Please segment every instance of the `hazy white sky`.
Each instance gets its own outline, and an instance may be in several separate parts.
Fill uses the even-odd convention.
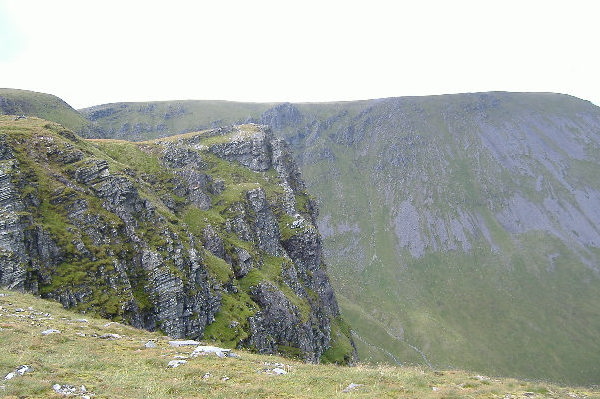
[[[600,22],[600,1],[474,0],[351,1],[323,0],[288,1],[284,0],[139,1],[123,0],[0,0],[0,87],[20,88],[56,94],[76,108],[109,102],[181,99],[217,99],[251,101],[323,101],[497,90],[514,91],[545,91],[566,93],[600,104]]]

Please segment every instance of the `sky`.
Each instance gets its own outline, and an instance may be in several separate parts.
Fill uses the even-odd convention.
[[[26,89],[57,95],[76,108],[112,102],[187,99],[202,99],[265,102],[313,102],[487,91],[557,92],[573,95],[600,105],[599,0],[544,1],[532,0],[413,0],[409,1],[267,0],[156,1],[118,0],[0,0],[0,87]]]

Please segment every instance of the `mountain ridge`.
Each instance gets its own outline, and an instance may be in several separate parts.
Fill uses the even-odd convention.
[[[562,94],[493,92],[419,97],[403,97],[328,104],[269,104],[245,110],[220,108],[218,119],[191,107],[167,119],[163,108],[153,115],[140,112],[141,103],[105,123],[114,133],[141,139],[196,127],[184,118],[199,115],[203,125],[249,122],[266,123],[289,143],[311,193],[315,195],[321,212],[317,222],[325,240],[324,253],[343,314],[350,321],[363,360],[427,364],[480,370],[485,373],[588,384],[600,378],[597,337],[600,330],[600,293],[597,287],[599,204],[600,184],[597,177],[600,122],[598,107],[589,102]],[[122,128],[129,120],[140,124],[140,129]],[[94,122],[101,126],[106,122],[99,118]],[[163,123],[164,130],[154,128]]]

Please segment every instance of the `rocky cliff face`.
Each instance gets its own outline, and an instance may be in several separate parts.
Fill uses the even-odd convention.
[[[0,120],[0,285],[33,292],[59,301],[65,306],[93,312],[151,330],[160,330],[174,337],[213,338],[231,346],[246,346],[261,352],[295,355],[311,361],[349,362],[355,356],[352,341],[339,315],[337,304],[323,264],[321,242],[315,226],[316,209],[283,142],[277,139],[264,126],[248,125],[172,137],[164,140],[138,144],[115,141],[84,141],[60,126],[33,117],[18,121],[4,116]]]

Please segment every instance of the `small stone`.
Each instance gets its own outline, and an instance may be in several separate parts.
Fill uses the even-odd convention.
[[[211,374],[209,373],[205,373],[202,378],[203,379],[207,379],[211,377]]]
[[[276,375],[284,375],[288,372],[281,368],[274,368],[273,370],[272,368],[272,373]]]
[[[72,321],[77,322],[84,323],[88,323],[88,320],[84,318],[82,319],[75,319]]]
[[[61,334],[60,330],[53,329],[50,329],[43,331],[41,334],[45,336],[47,335],[54,334]]]
[[[75,334],[81,337],[86,337],[86,334],[84,333],[78,332]]]
[[[157,346],[157,345],[154,341],[150,340],[144,345],[147,348],[156,348]]]
[[[208,354],[213,353],[217,356],[222,358],[230,356],[230,354],[231,350],[217,347],[213,346],[199,346],[194,349],[194,350],[191,355],[192,357],[196,357],[202,354]]]
[[[79,392],[78,388],[70,385],[66,385],[54,384],[52,388],[57,393],[61,395],[67,396],[74,395],[78,394]]]
[[[230,378],[226,376],[225,376],[221,378],[221,381],[226,381],[230,380]]]
[[[107,334],[104,334],[98,337],[101,339],[118,339],[123,338],[118,334],[111,333]]]
[[[24,312],[24,309],[20,308],[16,308],[15,311],[16,312]]]
[[[187,363],[187,361],[185,360],[172,360],[171,362],[170,360],[167,366],[173,368],[179,367],[179,366]]]
[[[436,392],[440,390],[439,389],[438,387],[432,387],[432,391]]]
[[[343,393],[347,393],[352,391],[362,386],[363,386],[363,384],[359,384],[351,383],[343,390],[342,391]]]
[[[191,346],[198,345],[201,343],[200,342],[192,340],[178,340],[174,341],[169,341],[169,345],[176,347],[185,346]]]
[[[19,366],[15,371],[16,373],[20,375],[24,375],[25,373],[33,371],[33,369],[31,366],[25,365],[21,365],[23,366]]]

